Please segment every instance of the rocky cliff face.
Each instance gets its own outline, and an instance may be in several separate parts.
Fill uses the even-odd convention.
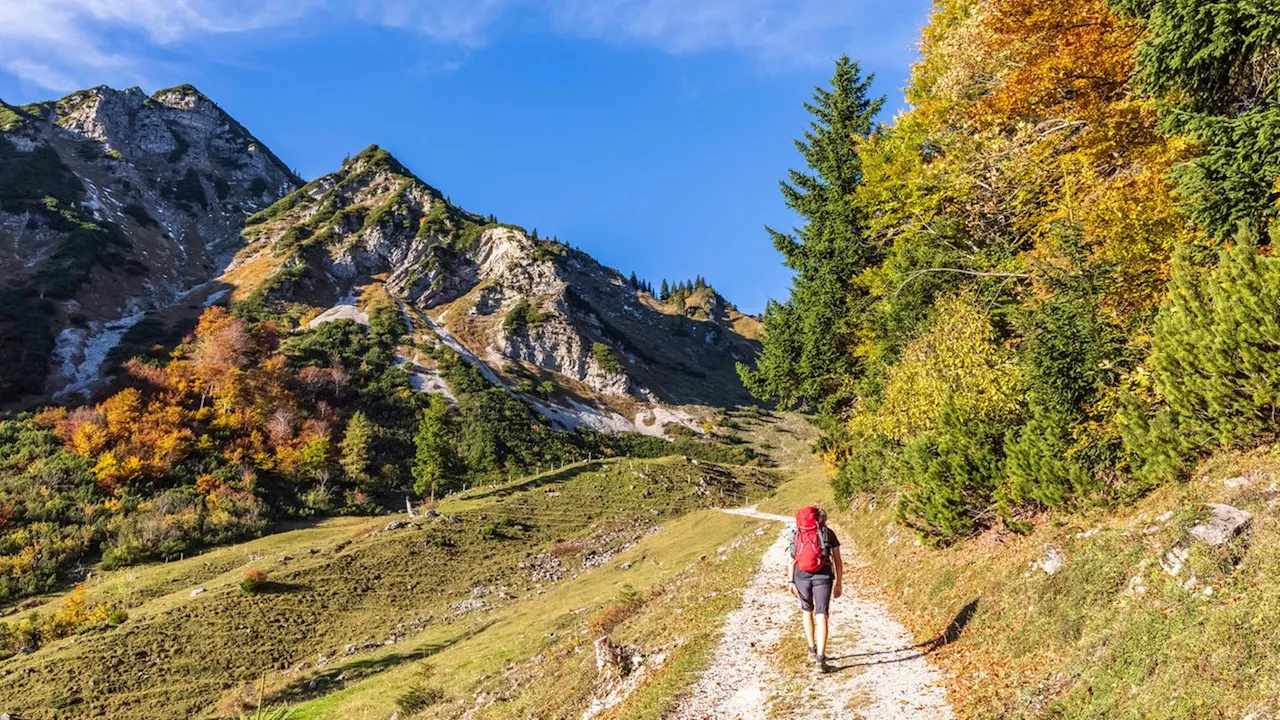
[[[734,373],[734,363],[754,356],[755,343],[740,326],[754,324],[709,290],[681,312],[663,305],[584,253],[553,241],[535,239],[520,228],[493,223],[451,205],[438,191],[422,182],[384,151],[374,147],[347,161],[339,172],[314,181],[250,220],[244,235],[251,240],[220,281],[234,288],[235,298],[278,314],[287,306],[328,307],[336,303],[354,304],[374,286],[398,301],[419,327],[447,340],[513,390],[550,381],[558,388],[546,410],[568,424],[588,424],[601,429],[649,429],[660,418],[696,424],[674,412],[655,413],[655,407],[692,404],[722,404],[748,401]]]
[[[297,187],[297,177],[241,125],[192,87],[182,86],[147,95],[137,88],[120,91],[104,87],[78,92],[56,101],[17,108],[0,104],[0,284],[0,338],[27,344],[27,350],[0,352],[0,397],[43,392],[67,394],[88,389],[109,347],[146,312],[171,306],[221,272],[238,247],[244,219]]]

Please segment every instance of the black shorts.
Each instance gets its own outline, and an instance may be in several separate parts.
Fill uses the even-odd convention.
[[[794,574],[794,580],[802,611],[813,612],[824,615],[828,614],[833,585],[833,576],[824,574],[818,574],[814,575],[797,570]]]

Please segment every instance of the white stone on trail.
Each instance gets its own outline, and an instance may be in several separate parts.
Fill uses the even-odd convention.
[[[930,665],[912,637],[880,601],[859,595],[851,586],[832,605],[832,644],[828,647],[829,664],[837,671],[815,676],[806,690],[802,717],[815,720],[856,717],[895,719],[948,720],[953,717],[937,670]],[[741,605],[725,618],[722,637],[705,672],[672,717],[684,719],[722,718],[740,720],[765,720],[768,707],[785,689],[768,655],[786,633],[802,633],[798,603],[784,588],[791,518],[759,512],[753,507],[724,512],[784,523],[778,538],[765,553],[759,569],[743,594]]]

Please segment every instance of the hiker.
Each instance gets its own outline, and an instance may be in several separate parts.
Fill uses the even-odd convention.
[[[792,531],[787,581],[790,593],[800,600],[810,660],[816,662],[823,673],[828,672],[826,653],[829,629],[829,606],[831,599],[840,597],[842,593],[843,565],[837,536],[826,524],[826,515],[819,507],[809,506],[799,510],[796,515],[796,526]]]

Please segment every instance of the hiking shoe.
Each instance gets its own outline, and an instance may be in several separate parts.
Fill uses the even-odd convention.
[[[811,662],[815,662],[818,658],[815,646],[808,646],[808,657]]]
[[[817,662],[820,672],[824,674],[830,673],[831,669],[827,662],[827,658],[823,655],[819,655],[817,658]]]

